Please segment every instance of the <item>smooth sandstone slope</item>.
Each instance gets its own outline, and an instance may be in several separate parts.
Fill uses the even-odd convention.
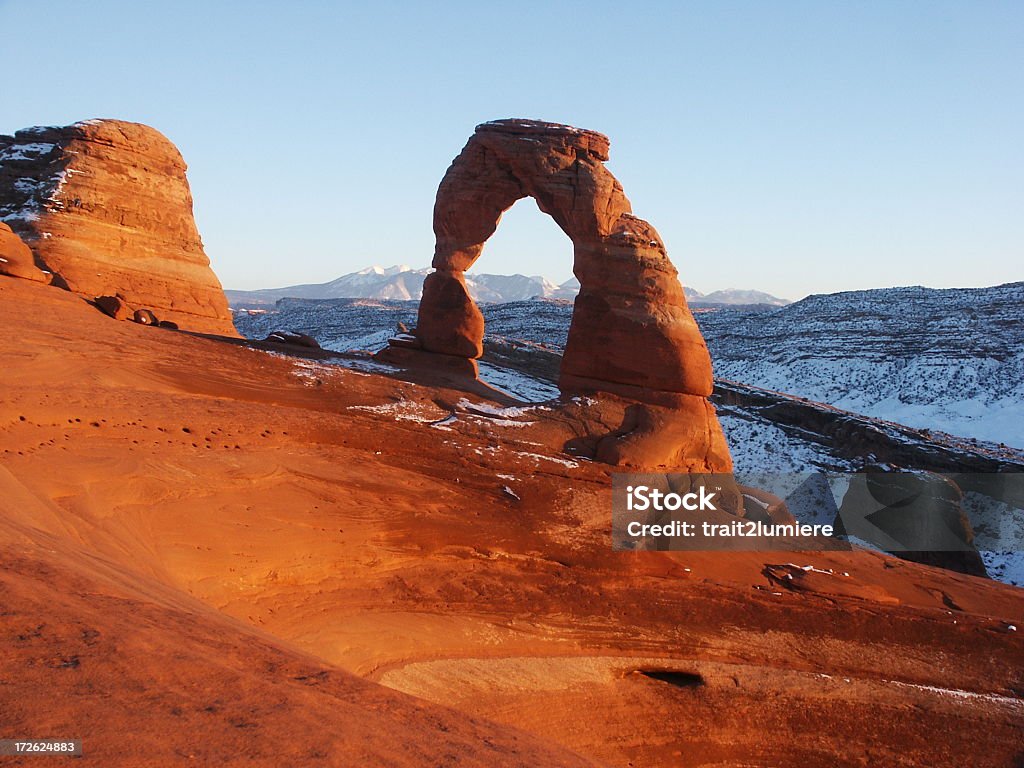
[[[163,379],[183,374],[172,350],[195,340],[165,330],[114,322],[61,290],[22,291],[23,281],[0,281],[0,310],[9,329],[15,321],[27,346],[5,343],[3,358],[11,363],[0,410],[0,723],[0,737],[81,739],[85,765],[112,766],[317,766],[586,766],[594,763],[521,732],[422,701],[359,678],[285,640],[197,600],[164,562],[164,547],[176,550],[179,543],[154,532],[163,507],[188,498],[194,525],[218,511],[201,498],[216,491],[217,481],[186,469],[195,447],[147,437],[188,434],[156,423],[174,414],[175,387]],[[68,757],[2,757],[3,765],[65,765]],[[184,549],[200,551],[215,543],[196,540]],[[106,432],[102,446],[81,430]],[[233,535],[219,544],[248,547]],[[228,484],[238,471],[220,465]],[[221,573],[234,583],[231,567]],[[109,492],[120,499],[111,507]]]
[[[5,530],[0,711],[19,732],[43,721],[54,736],[76,723],[98,764],[147,764],[142,751],[161,744],[166,764],[233,759],[243,742],[256,764],[294,764],[305,737],[281,747],[275,737],[290,727],[299,737],[323,727],[322,764],[502,764],[571,764],[565,749],[608,765],[1012,766],[1024,755],[1024,647],[1015,628],[1024,620],[1024,592],[1006,586],[869,553],[612,553],[609,546],[608,466],[575,460],[557,450],[564,428],[547,410],[499,411],[473,394],[383,376],[385,369],[353,370],[105,318],[72,295],[24,281],[0,280],[0,322],[16,330],[1,341],[7,374],[0,406],[0,509]],[[433,703],[420,704],[354,680],[351,673]]]
[[[581,766],[593,764],[536,738],[400,694],[354,676],[234,620],[144,575],[124,569],[64,540],[6,520],[0,524],[4,541],[0,548],[0,593],[4,597],[0,621],[0,667],[3,671],[0,716],[3,737],[81,739],[85,765],[118,766],[216,765],[221,766],[349,766],[353,765],[422,766]],[[4,765],[64,765],[69,758],[3,757]],[[6,495],[21,489],[7,476],[0,478]]]
[[[149,126],[117,120],[88,120],[64,127],[35,127],[0,137],[0,217],[33,249],[36,265],[56,274],[55,283],[87,298],[119,295],[131,309],[150,309],[160,318],[190,330],[236,336],[226,298],[207,257],[195,223],[185,163],[179,151],[165,136]]]

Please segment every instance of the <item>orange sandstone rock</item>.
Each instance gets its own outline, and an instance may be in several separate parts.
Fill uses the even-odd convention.
[[[139,124],[113,120],[89,120],[65,127],[38,127],[19,131],[13,136],[0,136],[0,218],[22,237],[35,255],[36,262],[55,274],[55,283],[87,297],[120,295],[128,306],[151,308],[159,316],[190,330],[237,336],[224,293],[206,255],[194,221],[185,163],[175,146],[155,129]]]
[[[434,210],[436,291],[425,285],[417,333],[428,351],[479,358],[484,325],[471,301],[458,295],[456,283],[481,254],[484,242],[494,233],[503,211],[523,197],[532,196],[569,236],[574,246],[574,271],[581,284],[562,366],[563,384],[572,391],[574,376],[705,397],[712,393],[711,357],[688,308],[677,275],[658,233],[649,223],[631,214],[631,207],[618,181],[602,164],[608,157],[608,139],[599,133],[557,124],[518,120],[503,120],[479,126],[440,184]]]
[[[120,296],[97,296],[94,302],[95,306],[105,314],[114,319],[119,320],[127,320],[133,315]]]
[[[133,321],[140,324],[153,326],[159,324],[159,321],[155,314],[151,310],[143,308],[144,309],[136,309],[133,314]]]
[[[8,225],[0,221],[0,274],[46,283],[50,282],[51,276],[35,266],[33,255],[30,249]]]
[[[440,182],[434,210],[435,250],[432,273],[425,282],[415,334],[423,351],[472,360],[482,355],[483,317],[466,290],[463,274],[478,260],[486,240],[494,233],[503,212],[523,197],[531,196],[571,239],[574,247],[574,272],[580,284],[561,368],[559,385],[564,394],[609,393],[642,403],[600,447],[599,458],[615,465],[664,466],[714,472],[731,471],[731,459],[708,396],[712,393],[712,368],[707,347],[687,305],[677,273],[655,228],[634,214],[619,182],[605,167],[610,140],[596,132],[553,123],[513,119],[481,124]]]

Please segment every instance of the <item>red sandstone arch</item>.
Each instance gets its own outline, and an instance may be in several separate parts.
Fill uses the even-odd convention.
[[[574,272],[581,285],[575,306],[560,376],[562,391],[609,390],[646,400],[656,392],[709,396],[712,388],[711,364],[706,345],[688,308],[676,272],[654,227],[634,215],[620,184],[602,163],[608,159],[609,141],[603,134],[557,124],[519,120],[502,120],[480,125],[448,170],[439,187],[434,210],[435,251],[432,274],[425,280],[416,333],[424,350],[473,360],[482,354],[483,317],[466,290],[463,273],[479,258],[486,240],[494,233],[503,212],[524,196],[533,197],[542,211],[550,215],[574,243]]]
[[[649,223],[635,216],[618,180],[602,165],[608,157],[608,139],[601,134],[558,124],[519,120],[503,120],[480,125],[446,173],[439,187],[434,210],[435,270],[425,279],[415,336],[398,336],[378,356],[393,363],[437,369],[458,377],[476,373],[475,359],[481,356],[485,320],[467,291],[463,273],[477,260],[505,210],[524,197],[533,197],[542,211],[550,215],[574,243],[574,272],[580,283],[558,382],[563,393],[588,393],[596,396],[581,403],[562,401],[563,416],[580,426],[573,441],[590,457],[615,465],[699,473],[729,473],[733,465],[715,411],[708,398],[712,390],[711,362],[705,343],[687,306],[679,280],[658,233]]]

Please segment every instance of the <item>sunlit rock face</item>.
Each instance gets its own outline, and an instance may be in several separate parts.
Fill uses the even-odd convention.
[[[7,224],[0,222],[0,274],[46,283],[50,282],[51,276],[35,266],[34,257],[31,250],[18,235],[14,233]]]
[[[617,465],[670,466],[696,471],[728,471],[732,463],[713,409],[706,399],[712,393],[712,369],[707,347],[688,307],[677,273],[654,226],[634,215],[620,183],[603,164],[609,157],[609,139],[601,134],[560,124],[512,119],[481,124],[441,180],[434,209],[435,252],[432,265],[435,271],[425,279],[414,342],[424,351],[471,361],[482,355],[484,319],[466,287],[465,272],[479,259],[487,239],[494,233],[503,212],[524,196],[534,197],[540,209],[552,217],[573,242],[574,273],[580,284],[558,384],[565,395],[603,393],[640,404],[598,450],[596,457]]]
[[[236,335],[222,287],[212,270],[195,223],[185,163],[176,147],[159,132],[149,126],[114,120],[88,120],[64,127],[37,127],[19,131],[13,136],[0,136],[0,218],[31,247],[37,266],[54,273],[54,283],[86,297],[117,296],[133,309],[150,309],[160,318],[190,330]]]

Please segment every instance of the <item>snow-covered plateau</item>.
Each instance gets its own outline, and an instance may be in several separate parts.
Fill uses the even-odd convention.
[[[712,354],[717,376],[825,403],[842,409],[911,426],[1024,448],[1024,282],[986,288],[964,289],[895,288],[811,296],[794,304],[767,312],[703,312],[696,314]]]

